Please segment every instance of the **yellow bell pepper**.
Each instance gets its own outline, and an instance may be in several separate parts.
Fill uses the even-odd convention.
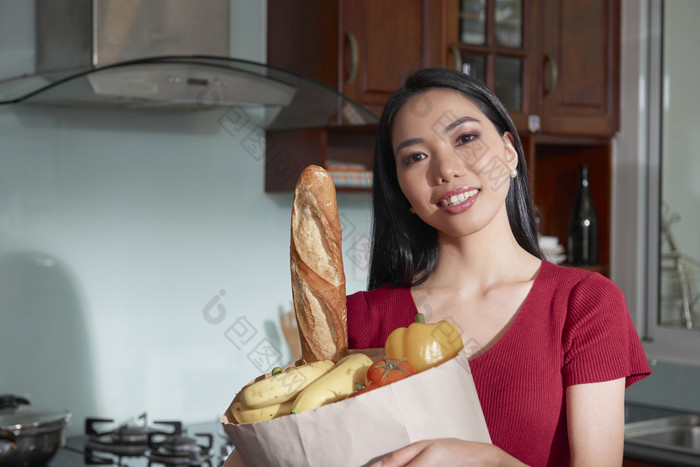
[[[426,323],[423,313],[417,313],[415,322],[406,327],[397,328],[389,335],[385,343],[385,355],[390,359],[400,359],[404,358],[419,372],[435,366],[456,356],[463,346],[463,342],[459,330],[453,322],[445,320],[435,323]]]

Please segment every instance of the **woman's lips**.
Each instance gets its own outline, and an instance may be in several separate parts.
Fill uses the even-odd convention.
[[[458,213],[463,212],[471,207],[476,200],[480,192],[477,188],[469,187],[465,187],[451,191],[440,197],[437,203],[436,203],[439,208],[449,213]]]

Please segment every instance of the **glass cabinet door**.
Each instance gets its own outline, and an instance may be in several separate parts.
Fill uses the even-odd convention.
[[[522,9],[523,7],[522,0],[496,0],[494,22],[495,40],[498,45],[517,49],[522,48],[523,40],[522,41],[523,20]]]
[[[486,45],[486,0],[462,0],[459,7],[460,22],[459,27],[461,43],[473,45]]]
[[[528,84],[535,81],[527,78],[528,71],[534,62],[533,55],[535,47],[530,46],[527,34],[534,0],[460,0],[452,4],[452,8],[457,9],[456,20],[458,24],[455,41],[451,43],[454,66],[458,69],[481,80],[492,89],[510,112],[518,127],[519,121],[525,122],[529,107]]]

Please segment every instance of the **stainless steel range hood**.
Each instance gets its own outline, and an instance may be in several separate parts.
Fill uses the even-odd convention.
[[[245,108],[265,129],[278,129],[373,124],[377,122],[376,115],[322,84],[303,76],[263,64],[228,57],[229,32],[229,0],[35,0],[37,37],[36,46],[36,73],[0,82],[0,104],[43,105],[164,110],[203,110],[234,106]]]

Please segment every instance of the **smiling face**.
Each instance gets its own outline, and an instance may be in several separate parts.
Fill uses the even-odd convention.
[[[510,133],[499,135],[493,124],[475,104],[458,91],[436,88],[412,97],[397,113],[392,126],[392,145],[394,152],[398,182],[416,215],[443,235],[462,237],[481,230],[490,225],[504,221],[508,225],[505,202],[510,184],[510,171],[517,167],[517,156]]]

